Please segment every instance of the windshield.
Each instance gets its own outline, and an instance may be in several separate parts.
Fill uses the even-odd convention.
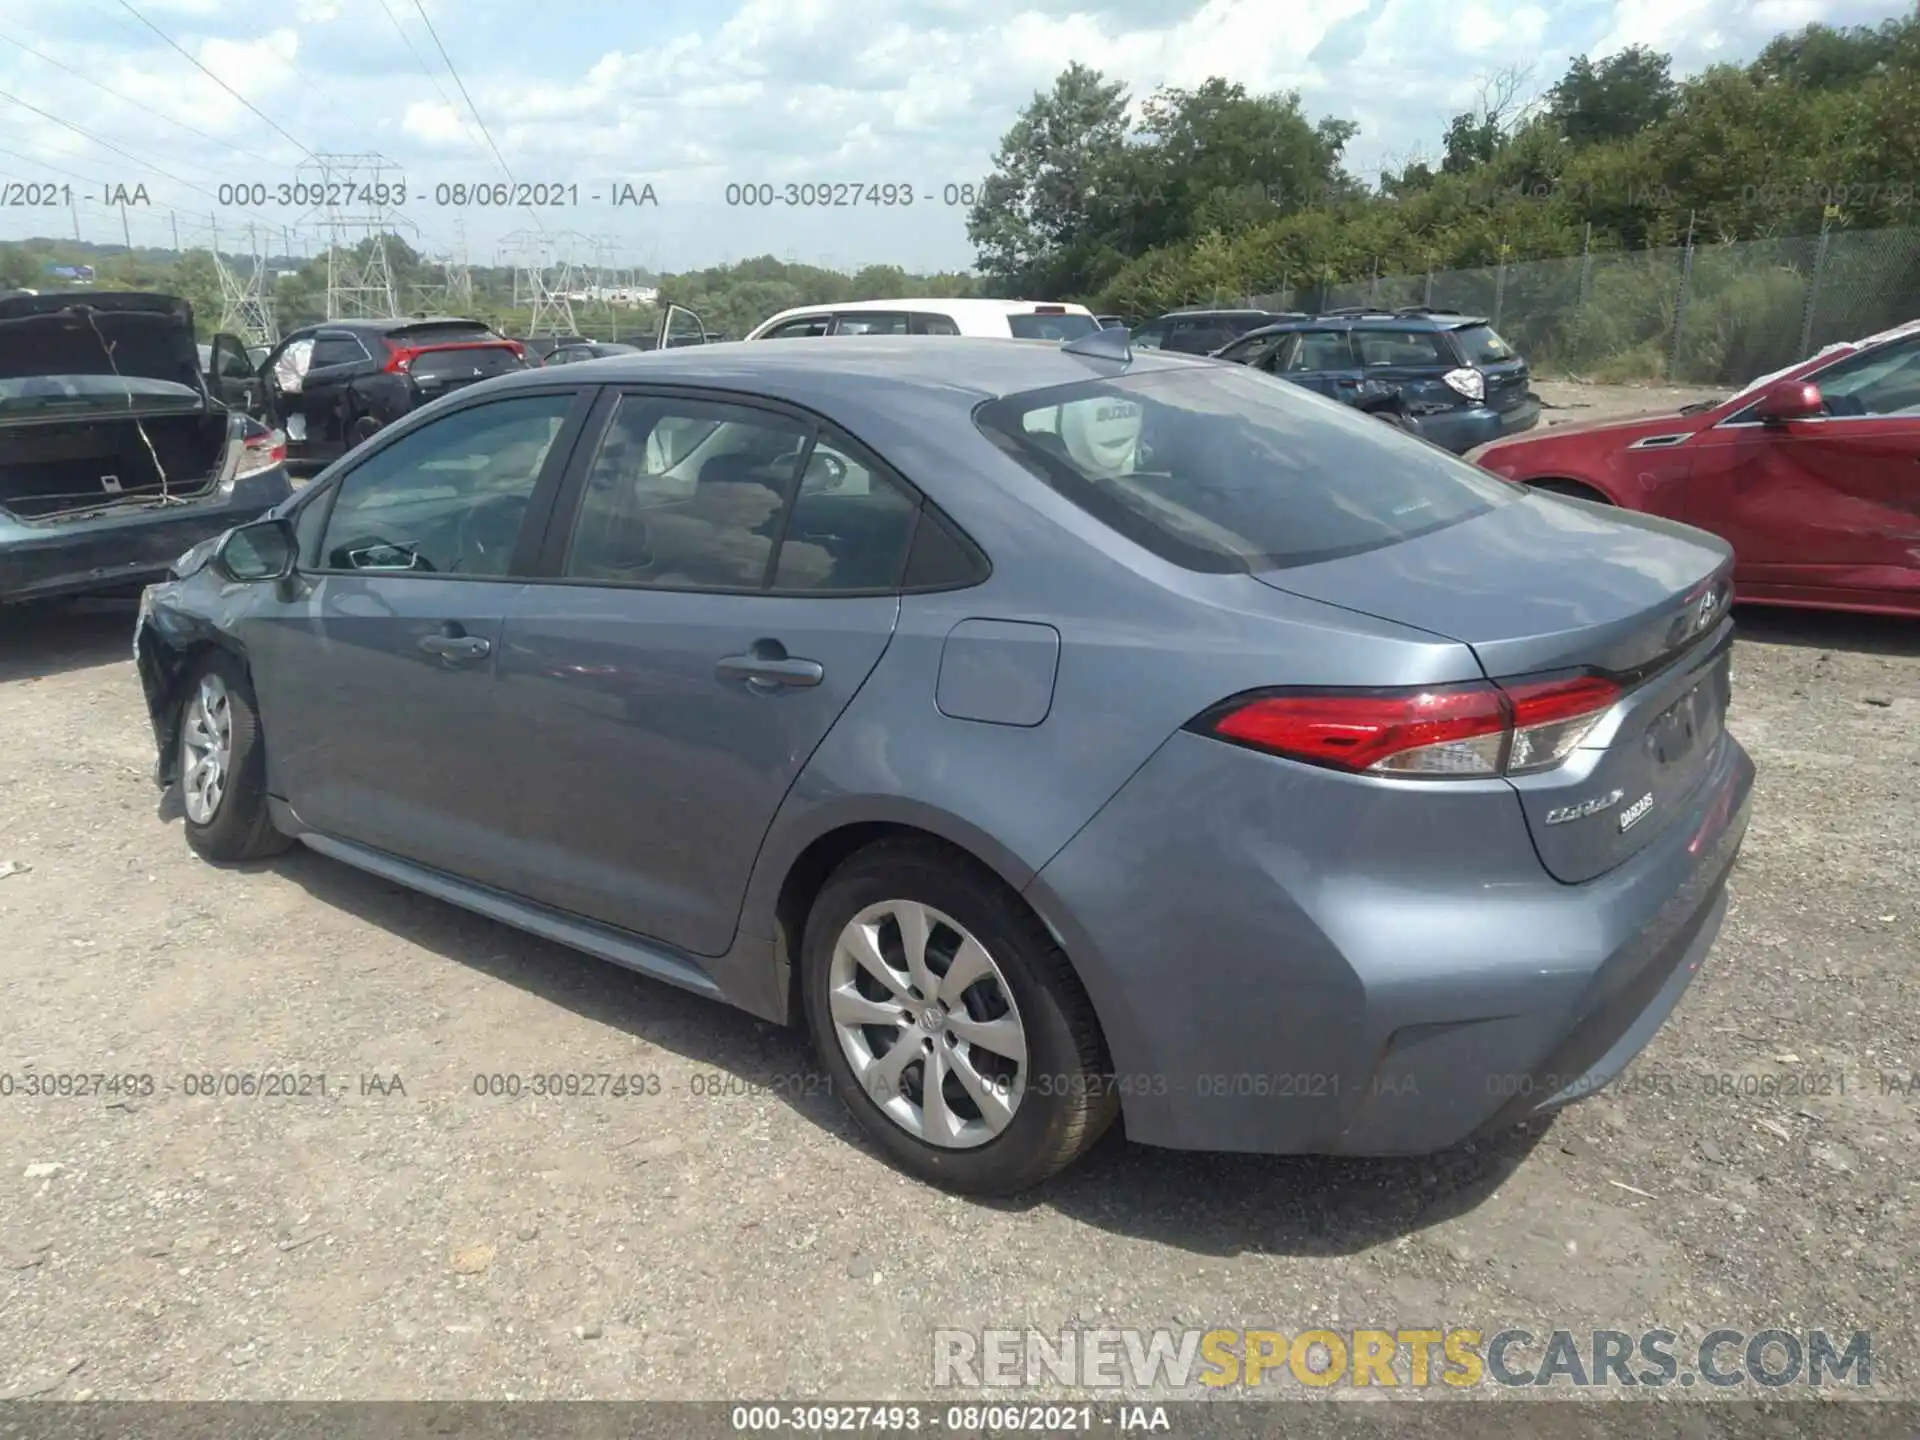
[[[202,393],[190,386],[147,377],[86,374],[0,378],[0,414],[160,408],[196,408],[202,404]]]
[[[1472,365],[1484,365],[1504,362],[1515,358],[1516,353],[1510,345],[1489,326],[1481,325],[1468,327],[1455,331],[1455,336],[1468,363]]]
[[[1075,314],[1014,314],[1007,317],[1013,338],[1063,341],[1077,339],[1100,328],[1091,315]]]
[[[1260,571],[1332,559],[1393,544],[1476,516],[1517,497],[1518,492],[1475,467],[1377,421],[1236,366],[1150,373],[1014,395],[981,407],[980,428],[1058,492],[1121,534],[1175,564],[1207,572]]]

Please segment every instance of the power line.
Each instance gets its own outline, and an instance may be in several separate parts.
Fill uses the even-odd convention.
[[[414,8],[419,15],[440,56],[508,182],[517,188],[517,182],[468,92],[425,10],[421,0],[413,0]],[[545,235],[546,227],[537,207],[530,204],[525,207],[533,216],[537,228]]]
[[[15,46],[45,63],[70,75],[130,106],[152,115],[200,139],[220,145],[248,158],[267,164],[273,163],[251,151],[209,135],[104,85],[86,74],[48,56],[12,36],[0,32],[0,39]]]
[[[102,147],[141,167],[152,171],[163,178],[194,191],[219,204],[219,196],[205,187],[176,176],[150,161],[141,158],[71,123],[5,91],[0,91],[0,100],[9,101]]]
[[[291,134],[222,80],[191,54],[179,45],[156,26],[127,0],[118,0],[119,4],[175,51],[192,64],[223,90],[310,159],[314,158],[312,152]]]
[[[387,0],[379,0],[382,10],[405,45],[423,76],[429,80],[442,101],[450,111],[456,111],[455,107],[442,86],[404,29]],[[470,140],[476,138],[472,129],[463,117],[459,122]]]

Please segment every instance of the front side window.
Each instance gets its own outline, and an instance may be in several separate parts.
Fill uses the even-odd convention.
[[[1170,562],[1207,573],[1256,572],[1338,558],[1397,543],[1482,514],[1521,493],[1487,473],[1369,417],[1338,409],[1237,366],[1215,366],[1080,383],[1007,397],[982,407],[976,418],[983,432],[1052,488],[1115,531]]]
[[[369,456],[339,481],[317,557],[319,569],[336,571],[505,576],[533,491],[575,397],[565,393],[510,398],[457,411],[411,432]]]
[[[1820,388],[1829,415],[1840,417],[1889,416],[1920,413],[1920,339],[1911,339],[1843,360],[1824,371],[1807,377]]]

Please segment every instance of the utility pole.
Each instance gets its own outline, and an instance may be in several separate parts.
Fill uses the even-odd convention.
[[[176,254],[181,253],[181,248],[176,211],[169,210],[169,218],[173,241],[173,248]]]
[[[123,225],[123,239],[129,256],[133,253],[130,235],[130,228],[126,204],[123,200],[119,206]]]

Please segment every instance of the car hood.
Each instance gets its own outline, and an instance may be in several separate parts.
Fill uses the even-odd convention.
[[[184,299],[168,295],[132,292],[0,296],[0,380],[61,375],[118,375],[170,381],[207,393],[197,351],[192,308]]]

